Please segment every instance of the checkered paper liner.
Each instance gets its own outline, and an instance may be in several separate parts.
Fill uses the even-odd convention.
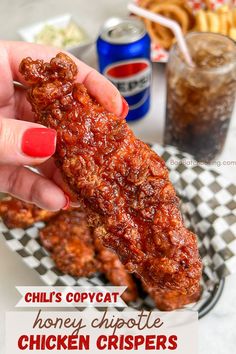
[[[181,153],[174,147],[165,147],[155,144],[151,146],[153,150],[163,157],[167,164],[170,173],[170,177],[182,202],[181,207],[187,227],[191,228],[198,236],[199,244],[199,249],[203,260],[204,266],[202,281],[203,290],[201,298],[198,303],[189,305],[187,307],[198,311],[212,297],[219,280],[230,274],[236,272],[236,186],[214,171],[196,164],[190,165],[185,162],[194,162],[189,155]],[[0,231],[4,236],[8,246],[22,257],[24,262],[31,268],[35,269],[39,274],[44,283],[51,286],[96,285],[102,286],[108,284],[104,276],[98,273],[89,278],[76,278],[69,275],[64,275],[56,268],[54,263],[47,252],[41,245],[38,238],[39,231],[45,224],[41,222],[36,223],[31,227],[25,230],[21,229],[8,229],[0,219]],[[134,308],[142,308],[151,309],[155,307],[152,301],[144,292],[135,303],[128,304]]]
[[[159,62],[166,63],[168,60],[168,55],[169,57],[168,51],[162,48],[159,44],[153,43],[151,45],[151,56],[152,62]],[[228,4],[234,6],[236,6],[236,0],[208,0],[209,3],[212,10],[214,10],[224,5],[224,4]],[[202,0],[186,0],[191,8],[193,9],[193,12],[195,12],[206,7],[206,1]],[[132,0],[136,3],[139,4],[140,0]]]

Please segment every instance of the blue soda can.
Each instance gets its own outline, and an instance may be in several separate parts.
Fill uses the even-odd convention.
[[[145,27],[142,21],[136,18],[129,17],[124,19],[118,18],[112,18],[107,21],[102,28],[99,36],[97,40],[97,51],[98,55],[100,72],[108,78],[118,89],[129,105],[129,113],[127,117],[128,122],[142,118],[148,111],[150,107],[151,66],[150,55],[150,38],[146,31]]]

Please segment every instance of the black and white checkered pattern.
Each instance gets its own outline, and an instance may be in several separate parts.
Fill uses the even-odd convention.
[[[191,228],[198,236],[199,240],[199,247],[204,265],[204,270],[202,283],[204,291],[201,298],[197,304],[187,306],[197,310],[208,301],[220,279],[236,271],[236,186],[228,181],[216,172],[205,167],[194,164],[189,155],[181,153],[173,147],[162,147],[156,144],[151,147],[166,161],[170,173],[170,177],[181,199],[181,206],[187,227]],[[0,219],[0,231],[4,236],[8,245],[13,251],[18,253],[29,267],[35,269],[39,274],[41,279],[48,285],[54,286],[67,285],[103,285],[107,283],[106,279],[100,274],[96,274],[89,278],[76,278],[69,275],[64,275],[56,268],[54,263],[47,252],[41,245],[38,240],[38,233],[41,228],[44,227],[44,223],[40,222],[25,230],[21,229],[13,229],[9,230]],[[155,308],[151,299],[145,295],[136,302],[129,305],[135,308]]]

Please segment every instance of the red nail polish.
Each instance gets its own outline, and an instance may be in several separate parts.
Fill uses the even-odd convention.
[[[126,118],[127,115],[129,111],[129,106],[126,100],[122,97],[122,109],[121,118],[124,118],[122,119]]]
[[[22,138],[22,152],[27,155],[33,157],[40,157],[38,158],[48,157],[54,154],[56,147],[56,131],[52,129],[44,128],[31,128],[27,130],[26,130]]]
[[[69,209],[70,205],[70,200],[69,196],[65,194],[66,202],[65,206],[61,209],[65,211]]]

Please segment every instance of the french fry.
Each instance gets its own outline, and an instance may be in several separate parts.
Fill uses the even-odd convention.
[[[207,11],[206,13],[207,17],[208,29],[210,32],[218,33],[220,29],[220,24],[219,17],[217,13],[211,11]]]
[[[229,11],[227,15],[228,23],[228,25],[229,29],[234,26],[234,22],[233,11]]]
[[[219,27],[219,31],[221,34],[226,35],[228,34],[228,17],[227,13],[220,13],[219,16],[219,21],[220,25]]]
[[[196,14],[196,26],[198,31],[203,32],[207,32],[208,30],[208,26],[206,12],[203,10],[199,10]]]

